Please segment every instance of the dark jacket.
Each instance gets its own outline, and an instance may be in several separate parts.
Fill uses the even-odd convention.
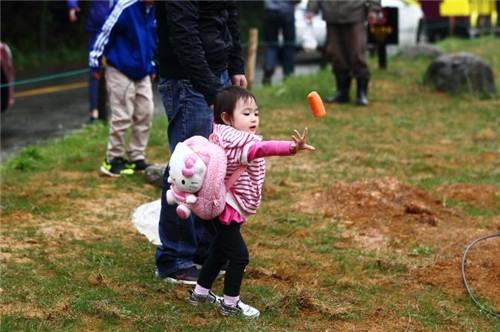
[[[366,21],[369,11],[379,11],[381,8],[381,0],[339,0],[335,1],[325,0],[309,0],[307,6],[307,10],[316,13],[321,10],[323,19],[328,23],[340,24],[353,23],[360,23]]]
[[[219,81],[219,75],[227,69],[230,76],[237,74],[244,74],[244,62],[241,50],[237,8],[236,1],[155,1],[155,5],[159,42],[158,54],[159,68],[159,73],[162,78],[179,79],[188,79],[196,90],[203,94],[208,105],[212,105],[217,92],[223,88]]]

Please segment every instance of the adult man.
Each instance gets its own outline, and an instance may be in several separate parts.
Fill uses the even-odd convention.
[[[212,130],[212,106],[217,92],[224,87],[232,84],[246,88],[247,82],[244,73],[244,62],[241,50],[236,1],[156,1],[155,6],[159,40],[159,64],[160,82],[158,87],[169,123],[167,131],[170,151],[173,151],[177,143],[195,135],[209,136]],[[156,252],[156,270],[158,277],[170,282],[196,285],[199,273],[194,263],[202,264],[208,253],[211,236],[205,229],[203,220],[193,217],[186,220],[179,219],[175,211],[175,206],[166,204],[165,195],[170,186],[168,180],[168,166],[164,174],[159,229],[161,243]]]
[[[337,91],[333,96],[326,99],[325,102],[336,103],[346,103],[350,101],[350,94],[351,76],[357,79],[357,97],[356,101],[357,105],[364,106],[368,105],[367,93],[368,91],[368,85],[371,74],[365,58],[367,38],[366,25],[367,20],[371,23],[375,22],[377,18],[377,13],[381,8],[381,4],[380,0],[323,1],[319,0],[309,0],[307,7],[307,14],[306,18],[310,21],[314,15],[318,10],[322,10],[323,18],[327,23],[327,52],[331,54],[332,70],[336,80],[337,86]]]
[[[279,51],[278,39],[280,32],[283,34],[284,45],[283,46],[283,73],[285,77],[293,74],[295,62],[295,43],[296,39],[295,30],[295,6],[298,1],[292,0],[264,0],[264,7],[265,11],[264,18],[264,39],[267,44],[264,56],[264,62],[263,66],[264,72],[263,84],[270,84],[273,76],[278,58],[278,49]]]

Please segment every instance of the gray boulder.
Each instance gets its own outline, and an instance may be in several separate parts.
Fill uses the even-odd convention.
[[[163,178],[163,174],[167,165],[165,164],[162,164],[158,165],[154,165],[150,166],[145,170],[144,174],[145,180],[146,182],[155,186],[161,187],[162,186]]]
[[[395,57],[398,57],[412,59],[419,57],[432,58],[432,59],[444,54],[446,52],[440,48],[433,45],[427,44],[418,44],[416,45],[406,46],[402,46],[399,50]]]
[[[482,97],[493,98],[497,98],[497,93],[495,85],[493,72],[490,66],[477,56],[466,52],[455,53],[457,54],[442,55],[432,61],[428,68],[424,77],[424,83],[435,87],[439,91],[455,94],[466,92],[477,94]]]

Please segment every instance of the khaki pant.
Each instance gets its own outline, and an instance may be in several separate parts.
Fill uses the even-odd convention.
[[[371,74],[365,58],[367,39],[366,25],[363,23],[341,24],[337,24],[327,23],[327,42],[325,51],[331,55],[332,63],[332,69],[333,73],[343,73],[347,72],[356,78],[370,78]]]
[[[124,157],[125,149],[125,135],[129,127],[132,126],[127,153],[128,157],[131,161],[141,159],[145,159],[147,145],[151,128],[153,111],[154,107],[153,100],[152,84],[149,76],[137,81],[132,80],[115,68],[108,64],[105,71],[106,79],[106,84],[111,110],[109,138],[107,149],[107,156],[110,160],[116,157]]]

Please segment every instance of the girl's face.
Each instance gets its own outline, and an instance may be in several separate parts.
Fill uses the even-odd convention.
[[[238,130],[246,132],[251,134],[255,134],[258,128],[259,124],[258,112],[258,107],[254,99],[250,98],[248,99],[239,99],[237,102],[234,110],[232,120],[227,115],[223,116],[223,120],[226,125],[229,125]]]

